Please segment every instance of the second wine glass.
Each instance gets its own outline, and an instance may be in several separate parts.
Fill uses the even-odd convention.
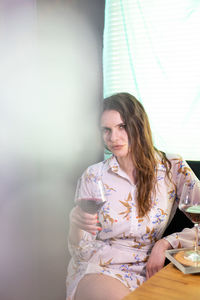
[[[180,199],[179,206],[180,210],[182,210],[190,220],[194,223],[196,236],[195,241],[195,245],[194,249],[189,251],[185,251],[184,256],[184,258],[191,261],[199,264],[200,262],[200,252],[198,248],[198,240],[199,232],[198,228],[200,223],[200,182],[196,182],[192,184],[188,184],[186,183],[184,184]]]

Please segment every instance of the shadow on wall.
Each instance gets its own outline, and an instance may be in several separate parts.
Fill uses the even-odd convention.
[[[65,221],[69,204],[66,206],[66,189],[67,185],[64,181],[64,171],[59,170],[55,176],[56,168],[52,171],[48,170],[48,174],[44,174],[45,169],[40,169],[35,165],[27,164],[23,163],[1,164],[1,185],[0,230],[1,239],[0,260],[1,269],[0,274],[0,299],[42,299],[43,296],[48,296],[45,292],[49,290],[48,285],[55,287],[52,296],[45,299],[57,299],[58,295],[55,294],[58,290],[63,291],[63,280],[66,272],[64,263],[66,256],[65,250],[66,246],[66,226]],[[59,277],[60,282],[54,280]]]
[[[67,165],[53,164],[46,165],[42,164],[11,161],[8,163],[0,163],[0,188],[1,192],[0,211],[0,237],[1,241],[0,254],[0,299],[4,300],[33,299],[65,299],[65,282],[67,263],[69,259],[67,248],[68,214],[73,205],[73,198],[75,187],[76,177],[80,174],[75,174],[68,169]]]
[[[1,15],[5,13],[6,22],[2,28],[3,36],[0,59],[1,66],[0,75],[2,84],[0,110],[0,125],[1,129],[0,140],[0,249],[0,300],[62,300],[66,298],[65,282],[68,257],[67,246],[68,214],[73,205],[73,197],[77,179],[87,166],[100,160],[102,155],[97,123],[98,117],[97,105],[102,97],[102,72],[101,67],[102,31],[101,37],[98,25],[92,26],[92,22],[101,22],[99,12],[103,12],[104,1],[81,1],[81,6],[85,2],[86,6],[83,13],[79,8],[78,1],[73,1],[72,10],[65,6],[51,9],[48,1],[44,1],[43,7],[38,6],[37,19],[31,10],[34,6],[24,9],[10,11],[15,0],[9,0],[9,6],[5,11],[1,10]],[[93,17],[90,19],[91,8]]]

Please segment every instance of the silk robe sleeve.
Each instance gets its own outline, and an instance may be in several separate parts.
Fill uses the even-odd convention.
[[[96,240],[96,235],[93,235],[83,230],[83,234],[81,239],[78,245],[73,245],[68,239],[68,248],[71,256],[77,261],[88,261],[91,256],[93,255],[96,250],[96,248],[101,246],[100,243],[94,243],[92,242]],[[81,182],[80,187],[83,198],[90,198],[95,196],[94,194],[95,186],[97,183],[98,175],[94,173],[92,167],[89,167],[83,174],[81,177]]]
[[[176,199],[174,205],[177,205],[179,202],[183,187],[184,183],[191,184],[191,185],[198,181],[198,179],[193,172],[189,166],[186,161],[184,161],[180,156],[179,158],[173,159],[171,160],[172,164],[172,178],[176,187]],[[192,247],[194,246],[195,236],[195,228],[185,228],[184,230],[178,233],[171,234],[164,238],[165,239],[171,244],[172,248],[187,248]]]

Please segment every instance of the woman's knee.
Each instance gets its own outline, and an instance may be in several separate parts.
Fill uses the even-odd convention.
[[[106,275],[98,274],[86,274],[80,281],[77,287],[76,293],[74,299],[75,300],[120,300],[122,299],[130,292],[128,288],[121,282],[119,280]]]

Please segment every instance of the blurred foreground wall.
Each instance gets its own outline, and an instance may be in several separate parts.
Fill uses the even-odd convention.
[[[0,11],[0,125],[0,300],[65,300],[65,283],[67,263],[69,256],[67,250],[68,215],[73,203],[73,196],[77,179],[87,166],[100,160],[102,156],[97,119],[98,115],[97,106],[102,97],[102,41],[104,10],[104,1],[95,0],[49,1],[1,0]]]

